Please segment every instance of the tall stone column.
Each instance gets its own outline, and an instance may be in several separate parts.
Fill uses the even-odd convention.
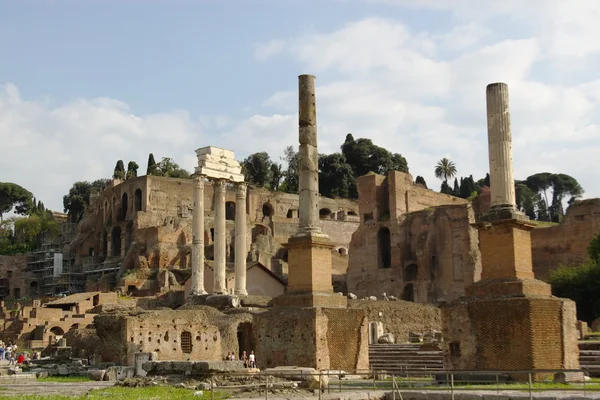
[[[487,86],[486,90],[488,133],[491,197],[492,205],[493,208],[516,208],[513,171],[511,131],[509,105],[508,86],[504,83],[492,83]]]
[[[193,214],[192,233],[193,237],[192,242],[192,258],[191,295],[198,295],[206,294],[204,286],[204,179],[204,175],[200,175],[195,178],[194,195],[194,205]]]
[[[244,182],[236,184],[236,204],[235,227],[235,295],[246,295],[248,294],[246,286],[246,269],[247,247],[246,239],[247,231],[246,202],[246,192],[247,186]]]
[[[316,110],[315,87],[315,76],[311,75],[299,75],[299,82],[299,194],[299,226],[300,234],[304,234],[313,232],[320,233],[319,208],[318,158],[317,143],[317,129]]]
[[[215,201],[214,234],[214,281],[213,292],[219,294],[227,294],[226,281],[226,221],[225,206],[226,180],[222,179],[217,179],[213,181]]]

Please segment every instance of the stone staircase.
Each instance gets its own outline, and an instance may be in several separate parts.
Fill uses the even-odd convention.
[[[600,377],[600,341],[587,341],[579,341],[579,348],[580,354],[579,356],[580,368],[589,372],[589,377]]]
[[[389,374],[408,374],[415,377],[432,375],[437,371],[443,370],[443,356],[442,351],[438,350],[432,351],[424,351],[420,350],[420,344],[371,344],[369,347],[369,357],[370,369],[378,371],[384,370]]]

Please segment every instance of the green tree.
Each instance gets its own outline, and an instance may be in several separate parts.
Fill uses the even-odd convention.
[[[17,184],[9,182],[0,182],[0,222],[2,219],[4,214],[10,212],[14,208],[14,213],[24,215],[28,214],[30,210],[33,206],[32,193]]]
[[[340,153],[334,153],[327,155],[323,154],[319,155],[319,192],[324,196],[332,198],[338,197],[349,198],[355,198],[357,197],[355,176],[351,166],[347,163],[344,155]]]
[[[284,151],[284,157],[282,158],[287,164],[287,168],[284,173],[284,177],[283,182],[281,185],[281,190],[287,193],[298,193],[299,181],[298,153],[299,152],[295,151],[293,146],[287,146]]]
[[[560,173],[556,174],[552,173],[544,172],[529,176],[525,181],[528,187],[533,191],[540,194],[543,198],[546,207],[551,220],[560,223],[564,214],[563,203],[565,198],[570,197],[570,203],[582,195],[584,191],[576,179],[568,175]],[[552,189],[552,197],[549,201],[548,191]]]
[[[440,192],[445,194],[452,195],[453,193],[452,189],[448,184],[446,180],[444,180],[441,185]]]
[[[600,298],[596,295],[600,290],[600,235],[596,235],[591,240],[588,247],[588,251],[589,261],[577,267],[568,267],[562,266],[551,273],[550,280],[553,295],[560,297],[568,298],[576,302],[577,319],[590,323],[600,315]]]
[[[272,163],[270,167],[270,182],[269,186],[271,190],[275,191],[279,190],[279,188],[281,181],[283,177],[283,173],[281,164],[276,163]]]
[[[115,167],[113,174],[113,178],[116,179],[125,180],[126,174],[125,176],[125,171],[124,164],[122,160],[118,160]]]
[[[455,177],[454,184],[452,192],[452,196],[453,195],[458,197],[460,194],[460,188],[457,177],[456,179]]]
[[[467,178],[461,178],[460,186],[459,191],[459,197],[466,199],[473,195],[474,192],[477,193],[476,184],[474,181],[472,174]]]
[[[137,177],[137,171],[139,167],[137,163],[133,161],[129,161],[127,169],[126,178],[127,179],[131,179]]]
[[[245,180],[250,183],[263,187],[268,187],[269,183],[271,183],[271,168],[272,162],[267,152],[259,152],[250,155],[242,161],[242,169],[245,176]]]
[[[539,195],[531,190],[527,185],[525,181],[519,181],[515,180],[515,191],[516,203],[517,209],[523,212],[531,219],[535,220],[537,217],[535,207],[539,199]]]
[[[174,160],[168,157],[163,157],[161,161],[157,164],[153,174],[154,175],[175,178],[190,178],[190,173],[184,169],[180,168],[178,164],[174,162]]]
[[[342,153],[345,157],[346,161],[351,167],[356,177],[362,176],[372,171],[378,174],[385,174],[391,170],[397,170],[403,172],[408,172],[408,165],[406,159],[401,155],[397,153],[392,153],[385,149],[375,145],[370,139],[361,138],[356,141],[352,134],[347,134],[345,141],[341,147]]]
[[[417,184],[421,185],[426,188],[427,188],[427,185],[425,180],[421,175],[417,176],[415,180],[415,184]]]
[[[80,221],[86,208],[90,203],[90,196],[92,191],[100,191],[104,190],[109,180],[105,179],[99,179],[92,183],[85,181],[79,181],[74,183],[68,194],[63,196],[63,201],[64,211],[68,213],[72,221],[76,222]]]
[[[452,178],[456,176],[457,171],[454,162],[453,162],[446,158],[442,158],[436,165],[434,171],[436,177],[443,180],[446,185],[449,188],[447,181]],[[451,192],[446,194],[452,194]],[[445,191],[441,193],[446,193]],[[444,185],[441,186],[444,188]]]
[[[148,159],[147,166],[147,170],[146,175],[152,175],[155,173],[156,169],[156,164],[155,159],[153,153],[150,153]]]

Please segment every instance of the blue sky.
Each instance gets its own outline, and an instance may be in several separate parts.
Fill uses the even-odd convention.
[[[109,177],[117,159],[134,160],[145,170],[147,154],[172,158],[191,171],[194,163],[194,149],[211,144],[234,150],[239,160],[253,152],[266,150],[277,161],[286,145],[297,143],[297,74],[316,74],[320,151],[335,152],[349,131],[407,157],[412,175],[422,175],[435,190],[441,183],[433,177],[433,164],[442,157],[449,157],[457,163],[459,175],[483,176],[487,170],[487,147],[485,113],[485,84],[500,81],[510,84],[516,178],[544,171],[569,173],[583,184],[587,197],[600,196],[594,161],[600,156],[598,107],[600,103],[600,51],[599,2],[592,0],[531,0],[525,3],[514,0],[331,0],[307,1],[285,0],[161,0],[0,1],[0,138],[2,149],[0,181],[13,181],[29,189],[53,209],[62,210],[62,197],[74,181]]]

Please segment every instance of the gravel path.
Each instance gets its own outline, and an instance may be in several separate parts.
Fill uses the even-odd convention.
[[[0,397],[10,396],[31,395],[83,395],[93,389],[101,389],[114,386],[115,382],[93,381],[89,382],[71,382],[67,383],[57,382],[35,382],[19,384],[13,384],[3,385],[1,386],[7,390],[0,391]]]

